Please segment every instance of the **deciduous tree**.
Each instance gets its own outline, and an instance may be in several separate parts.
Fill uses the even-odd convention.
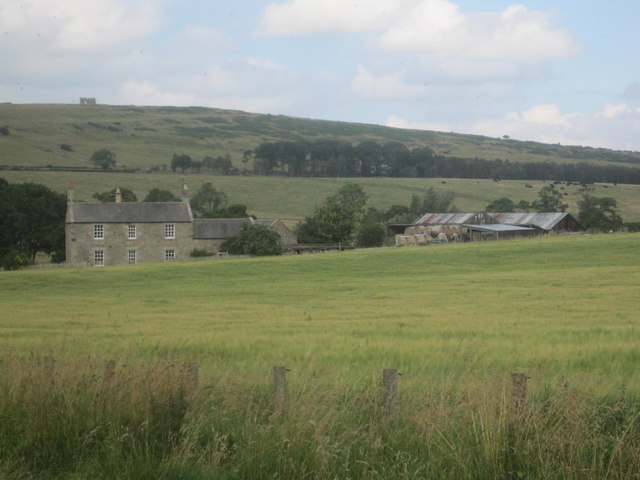
[[[150,190],[146,196],[143,201],[146,202],[176,202],[180,200],[179,198],[174,195],[171,191],[165,189],[161,189],[156,187]]]
[[[11,184],[4,182],[0,182],[0,256],[5,267],[11,268],[21,265],[25,260],[33,263],[38,252],[51,254],[56,261],[64,261],[65,243],[64,223],[66,208],[66,199],[64,195],[52,191],[45,186],[33,183]]]
[[[227,195],[223,192],[215,189],[211,183],[207,182],[202,185],[193,196],[190,202],[193,213],[200,218],[219,218],[220,212],[227,205]]]
[[[281,244],[281,236],[276,232],[263,225],[255,224],[247,222],[242,225],[239,235],[226,240],[222,244],[220,248],[222,250],[235,255],[255,255],[259,256],[276,255],[281,255],[283,251]]]
[[[307,218],[296,227],[296,233],[300,242],[305,243],[321,243],[346,242],[350,241],[360,222],[367,196],[362,187],[358,184],[349,183],[340,188],[335,194],[327,198],[324,204],[317,208],[313,216]]]
[[[585,192],[578,204],[579,209],[578,220],[585,229],[595,231],[615,231],[620,229],[623,224],[622,219],[617,211],[617,203],[612,197],[603,197],[599,198]]]
[[[90,159],[90,161],[104,170],[108,170],[116,165],[116,154],[110,150],[106,149],[101,149],[94,152]]]
[[[516,211],[516,204],[510,198],[502,197],[496,200],[495,200],[487,205],[484,210],[486,212],[507,213]]]
[[[538,192],[538,199],[531,204],[533,209],[538,212],[564,212],[569,205],[563,203],[563,196],[561,192],[556,189],[553,185],[547,185]]]

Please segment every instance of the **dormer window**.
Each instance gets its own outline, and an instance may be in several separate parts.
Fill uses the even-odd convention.
[[[175,239],[175,224],[165,224],[165,239]]]
[[[95,224],[93,230],[93,238],[96,240],[100,240],[104,239],[104,225],[100,224]]]

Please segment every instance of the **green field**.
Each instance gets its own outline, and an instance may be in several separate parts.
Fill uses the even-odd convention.
[[[255,258],[79,269],[32,270],[0,273],[0,346],[2,365],[0,400],[0,476],[4,478],[136,478],[592,478],[636,478],[640,473],[640,383],[639,362],[640,259],[638,234],[614,234],[407,248],[391,248],[260,259]],[[400,418],[390,426],[381,415],[379,383],[383,367],[400,370]],[[274,418],[269,371],[277,364],[290,368],[286,411]],[[528,401],[523,411],[515,414],[509,409],[509,377],[515,371],[530,375]],[[180,386],[176,366],[195,361],[200,367],[200,388],[188,394]],[[115,391],[103,379],[104,361],[116,360]],[[56,358],[55,374],[42,377],[46,356]]]
[[[248,211],[260,218],[280,218],[292,226],[304,217],[312,214],[315,208],[347,182],[360,183],[369,197],[368,205],[387,210],[393,204],[409,205],[412,195],[422,196],[429,186],[441,191],[451,191],[455,193],[454,203],[458,211],[469,212],[482,211],[492,201],[505,196],[517,201],[521,200],[536,201],[538,191],[547,184],[541,181],[508,181],[494,182],[490,180],[455,179],[355,178],[325,178],[321,179],[250,176],[223,176],[203,175],[98,173],[0,171],[0,176],[12,183],[26,182],[30,181],[46,185],[56,191],[65,193],[69,181],[73,182],[78,201],[92,201],[93,192],[103,192],[118,187],[128,188],[134,191],[140,201],[154,187],[169,189],[176,195],[180,195],[182,182],[186,181],[194,193],[203,182],[210,182],[217,188],[227,193],[230,203],[241,203],[248,206]],[[593,194],[599,197],[609,196],[616,200],[619,212],[625,222],[640,222],[640,185],[595,185]],[[568,211],[577,217],[581,186],[562,186],[567,195],[563,199],[569,206]],[[534,188],[526,188],[527,183]]]

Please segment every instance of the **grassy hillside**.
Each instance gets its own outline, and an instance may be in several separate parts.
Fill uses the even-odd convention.
[[[637,313],[640,308],[637,235],[620,234],[355,251],[318,255],[38,271],[0,272],[0,366],[0,476],[9,480],[25,478],[128,479],[150,478],[309,479],[342,478],[364,479],[537,478],[634,479],[640,472],[640,429]],[[380,371],[391,366],[401,371],[397,417],[384,416]],[[509,375],[519,371],[530,375],[527,402],[518,409],[512,407]],[[272,394],[270,372],[273,365],[286,365],[288,389],[281,409]],[[197,362],[200,367],[199,386],[182,373],[183,362]]]
[[[513,161],[549,161],[562,162],[588,161],[631,166],[640,164],[640,152],[630,153],[615,152],[610,150],[554,145],[439,132],[398,129],[372,125],[254,114],[245,112],[196,107],[162,107],[0,104],[0,126],[9,126],[10,135],[0,137],[0,165],[39,166],[92,166],[88,161],[94,151],[105,147],[116,153],[119,167],[148,169],[155,165],[169,165],[174,153],[186,153],[199,161],[207,155],[214,156],[229,154],[237,167],[242,168],[241,158],[243,150],[252,149],[262,142],[277,140],[310,140],[323,138],[347,140],[355,144],[366,139],[374,139],[380,142],[399,141],[411,147],[428,145],[439,154],[469,158],[481,157],[490,160],[498,158]],[[61,145],[71,146],[71,151],[62,149]]]

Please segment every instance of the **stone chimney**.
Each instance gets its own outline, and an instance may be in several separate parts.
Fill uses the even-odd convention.
[[[67,184],[67,204],[71,206],[74,202],[74,189],[73,191],[74,183],[70,181]]]
[[[190,192],[187,183],[183,183],[182,190],[182,201],[188,203],[190,203]]]
[[[119,188],[116,188],[115,195],[115,203],[121,203],[122,201],[122,196],[121,192]]]

